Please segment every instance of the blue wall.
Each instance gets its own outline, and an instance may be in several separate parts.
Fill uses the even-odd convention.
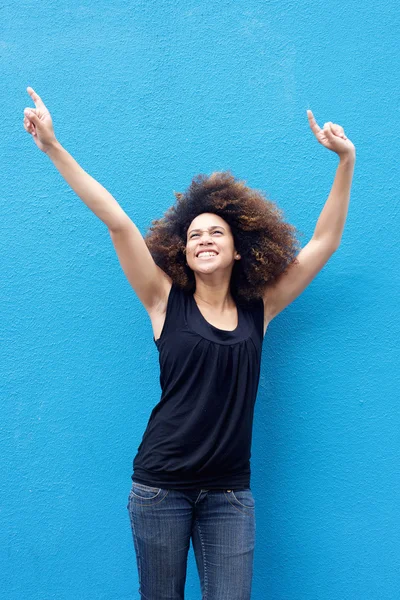
[[[261,379],[255,414],[251,483],[257,506],[257,530],[253,600],[394,600],[400,598],[399,485],[399,236],[398,232],[399,10],[395,1],[320,2],[266,1],[155,0],[59,2],[23,0],[3,6],[1,13],[2,151],[0,222],[1,374],[0,595],[8,600],[124,600],[138,598],[136,564],[126,505],[130,485],[131,463],[153,406],[159,400],[158,359],[147,314],[125,279],[104,225],[80,202],[22,127],[23,108],[32,104],[25,90],[31,84],[50,107],[57,137],[87,171],[107,187],[143,232],[174,202],[173,190],[183,191],[195,173],[229,169],[278,203],[308,242],[333,180],[338,157],[318,144],[308,127],[306,108],[311,108],[321,125],[328,120],[342,124],[358,150],[349,216],[340,248],[305,293],[273,321],[265,338]],[[201,598],[192,549],[188,566],[187,600]]]

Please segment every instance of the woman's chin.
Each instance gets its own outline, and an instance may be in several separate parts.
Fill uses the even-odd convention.
[[[202,265],[200,266],[196,266],[195,270],[194,268],[193,271],[195,273],[201,273],[203,274],[212,273],[216,271],[216,267],[215,266],[207,265]]]

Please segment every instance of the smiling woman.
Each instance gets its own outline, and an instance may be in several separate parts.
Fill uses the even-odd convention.
[[[55,138],[50,113],[39,96],[28,87],[35,108],[25,108],[24,128],[82,200],[107,226],[124,273],[150,316],[160,363],[161,400],[153,409],[133,463],[134,470],[128,505],[136,554],[142,598],[183,600],[188,550],[192,540],[204,598],[250,600],[255,538],[255,503],[250,487],[250,464],[253,416],[259,381],[263,339],[268,322],[305,289],[338,246],[346,218],[355,156],[354,147],[340,126],[328,122],[320,129],[310,110],[308,116],[311,129],[319,142],[339,155],[340,162],[331,192],[318,221],[313,237],[297,256],[298,245],[295,227],[283,221],[282,211],[259,191],[250,188],[228,171],[196,176],[185,193],[176,193],[176,202],[161,219],[154,221],[144,240],[136,226],[106,189],[85,172]]]

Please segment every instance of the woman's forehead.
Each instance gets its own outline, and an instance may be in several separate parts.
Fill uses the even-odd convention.
[[[202,213],[193,220],[189,226],[188,231],[195,228],[203,229],[221,225],[228,229],[230,228],[224,219],[218,215],[211,213]]]

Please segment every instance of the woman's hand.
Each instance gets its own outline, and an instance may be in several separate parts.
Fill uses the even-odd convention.
[[[24,113],[24,127],[26,131],[32,135],[35,142],[39,149],[45,152],[56,143],[51,116],[48,110],[41,99],[30,86],[26,89],[35,104],[35,108],[25,108]]]
[[[311,130],[312,130],[318,142],[330,150],[338,154],[340,158],[355,156],[355,148],[353,144],[346,136],[343,129],[340,125],[329,122],[325,123],[322,130],[318,125],[311,110],[307,110],[307,114]]]

